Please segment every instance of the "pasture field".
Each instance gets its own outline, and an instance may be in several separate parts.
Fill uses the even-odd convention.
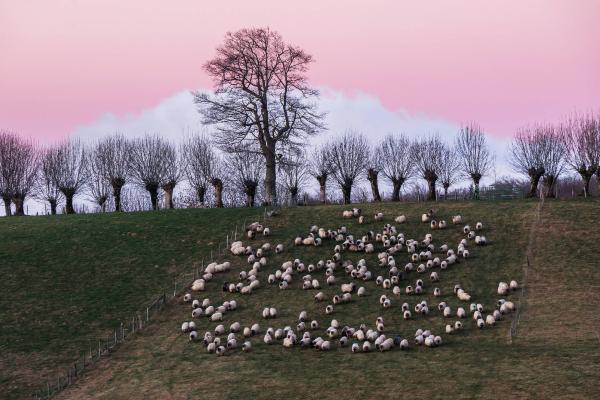
[[[252,244],[283,243],[286,249],[281,255],[271,254],[259,275],[261,286],[250,296],[222,292],[222,283],[236,281],[240,269],[248,269],[245,257],[224,256],[234,265],[230,272],[216,275],[204,292],[194,292],[194,298],[210,298],[215,305],[236,298],[239,308],[224,315],[224,326],[238,320],[244,327],[258,321],[262,328],[295,326],[301,309],[321,324],[314,334],[323,336],[330,320],[336,318],[342,326],[364,323],[374,328],[375,317],[384,316],[387,336],[398,334],[411,340],[411,350],[352,354],[349,348],[335,348],[328,352],[263,344],[262,335],[252,338],[253,352],[232,351],[221,357],[206,353],[202,344],[189,342],[179,331],[181,321],[192,319],[190,305],[172,301],[137,338],[124,344],[56,398],[140,399],[145,398],[203,399],[294,398],[596,398],[600,395],[600,270],[596,260],[600,229],[600,200],[546,201],[536,222],[537,201],[407,203],[359,204],[369,221],[365,224],[341,218],[342,206],[317,206],[284,209],[279,216],[266,220],[273,236],[252,240]],[[176,272],[177,265],[194,262],[206,251],[214,226],[227,225],[224,232],[253,210],[183,210],[172,212],[71,217],[64,220],[28,219],[0,224],[0,231],[13,232],[31,247],[72,225],[67,247],[56,243],[41,246],[37,258],[10,242],[9,261],[15,266],[10,279],[1,284],[12,290],[10,304],[3,298],[2,311],[2,342],[10,345],[2,354],[3,385],[13,397],[28,397],[24,388],[35,388],[36,379],[44,380],[44,364],[66,357],[65,344],[58,339],[69,331],[85,345],[87,331],[76,329],[102,321],[108,328],[117,310],[128,304],[138,306]],[[315,290],[300,290],[300,276],[296,274],[290,289],[283,291],[266,283],[267,276],[285,261],[298,258],[307,264],[332,257],[334,242],[326,239],[321,247],[293,247],[293,238],[307,235],[311,224],[334,229],[344,224],[357,237],[369,230],[379,231],[397,215],[406,214],[408,223],[395,226],[409,238],[421,239],[431,229],[420,221],[421,213],[434,206],[439,217],[447,220],[460,213],[467,224],[482,220],[489,245],[482,247],[469,246],[471,257],[440,272],[441,281],[433,285],[426,274],[409,273],[401,288],[419,278],[425,279],[425,293],[419,296],[402,294],[397,297],[372,282],[358,283],[367,288],[367,296],[336,306],[333,315],[324,315],[325,302],[314,303]],[[527,253],[531,259],[515,337],[509,338],[512,315],[506,316],[494,326],[479,330],[470,318],[464,320],[465,330],[449,335],[444,333],[445,320],[433,306],[430,314],[404,321],[399,307],[404,301],[413,306],[423,298],[432,306],[443,300],[455,310],[461,303],[451,291],[457,282],[489,311],[495,306],[497,282],[514,280],[524,283]],[[416,328],[430,329],[444,338],[444,345],[433,349],[412,345]],[[432,232],[436,246],[446,242],[454,248],[463,235],[458,225]],[[316,274],[328,299],[339,292],[339,283],[352,281],[338,268],[336,286],[326,286],[323,270]],[[376,264],[376,254],[344,253],[344,258],[355,262],[364,257],[375,275],[388,272]],[[100,292],[97,298],[87,298],[71,278],[76,270],[86,278],[87,290]],[[278,308],[278,318],[265,321],[260,314],[266,305]],[[218,324],[203,318],[196,321],[200,332],[213,329]],[[383,310],[378,297],[386,292],[392,299],[392,308]],[[103,237],[128,240],[115,250]],[[36,326],[14,326],[37,313]],[[126,232],[144,232],[151,240],[142,241]],[[372,215],[376,210],[385,213],[383,222],[373,222]],[[400,268],[408,261],[407,253],[395,257]],[[111,265],[114,275],[95,281]],[[433,298],[433,286],[441,287],[442,298]],[[518,304],[521,291],[505,296]],[[71,272],[61,271],[66,258]],[[78,306],[76,294],[87,301]],[[49,336],[43,330],[47,324],[52,326]],[[47,336],[30,337],[35,330]],[[58,328],[65,320],[72,327]],[[35,270],[29,270],[31,263],[40,264]],[[72,300],[65,301],[73,286]],[[23,314],[18,302],[29,310]],[[47,274],[37,281],[34,274]]]
[[[236,224],[241,224],[246,217],[260,215],[259,209],[196,209],[138,213],[71,215],[13,218],[0,218],[0,382],[0,398],[30,398],[31,392],[49,377],[54,380],[59,369],[73,362],[87,346],[114,329],[121,319],[128,318],[165,290],[173,291],[172,280],[209,254]]]

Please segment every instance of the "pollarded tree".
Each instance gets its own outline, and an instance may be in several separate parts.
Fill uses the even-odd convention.
[[[327,145],[322,145],[312,150],[310,160],[310,174],[318,181],[320,190],[319,193],[319,199],[321,203],[327,203],[327,194],[326,190],[327,180],[334,170],[334,166],[329,157]]]
[[[57,147],[51,150],[54,161],[53,178],[56,185],[63,194],[65,198],[66,208],[66,214],[75,214],[74,203],[74,197],[82,191],[88,179],[88,170],[87,166],[88,160],[88,155],[84,146],[79,139],[73,139],[64,142]]]
[[[185,175],[196,194],[198,198],[199,203],[203,206],[205,202],[206,193],[208,188],[215,176],[218,161],[218,157],[213,150],[211,142],[209,138],[203,135],[195,134],[186,140],[182,146],[181,151],[184,163]]]
[[[381,196],[379,191],[378,178],[379,173],[382,167],[382,162],[369,145],[367,160],[367,170],[366,177],[370,184],[372,196],[374,202],[381,202]]]
[[[105,212],[108,199],[110,194],[111,186],[107,171],[104,169],[107,167],[105,163],[105,155],[102,148],[97,145],[89,152],[89,157],[87,165],[88,171],[87,173],[89,178],[86,185],[88,194],[92,201],[97,204],[101,211]]]
[[[235,151],[229,154],[227,158],[227,164],[234,181],[244,193],[246,196],[246,206],[250,208],[254,206],[261,175],[264,173],[264,169],[259,150],[246,147],[247,146],[240,146],[234,149]]]
[[[542,141],[542,126],[538,126],[523,128],[517,132],[509,148],[509,163],[515,171],[529,177],[530,183],[530,187],[527,197],[536,197],[540,179],[545,175],[544,160],[544,149]]]
[[[318,112],[314,101],[318,96],[318,91],[308,84],[307,73],[312,57],[299,47],[285,43],[280,35],[267,28],[253,28],[240,30],[226,35],[224,44],[217,48],[217,56],[204,65],[204,69],[213,79],[215,86],[214,94],[193,93],[204,123],[216,126],[216,141],[223,151],[229,151],[243,142],[250,141],[257,145],[264,159],[266,204],[276,204],[276,173],[277,149],[284,146],[302,146],[305,138],[318,132],[323,126],[321,122],[323,115]]]
[[[13,133],[3,132],[0,136],[0,193],[5,203],[6,216],[10,216],[10,203],[13,202],[15,206],[15,215],[19,216],[24,214],[24,204],[26,199],[31,193],[35,185],[38,168],[39,154],[36,146],[34,142],[30,140],[24,139]]]
[[[581,176],[584,195],[588,196],[590,181],[595,173],[600,174],[600,117],[592,114],[586,115],[575,115],[559,127],[567,150],[567,161],[571,168]],[[598,180],[600,183],[600,175]]]
[[[50,206],[50,211],[53,216],[57,213],[57,205],[65,198],[55,182],[54,177],[58,168],[58,161],[55,156],[55,151],[52,149],[45,149],[41,151],[40,158],[40,164],[39,173],[34,192],[34,197],[40,200],[48,202]]]
[[[298,195],[300,191],[307,183],[309,175],[309,167],[305,152],[292,150],[290,154],[283,157],[280,163],[281,172],[284,188],[289,194],[290,198],[290,202],[293,206],[298,204]]]
[[[363,172],[366,168],[368,161],[369,149],[369,145],[364,135],[353,131],[349,131],[335,139],[328,144],[328,156],[334,168],[332,175],[340,187],[343,194],[344,204],[350,204],[352,188],[359,182],[363,176]]]
[[[115,211],[121,211],[121,195],[122,189],[129,178],[129,170],[130,142],[121,133],[116,133],[111,136],[105,138],[99,141],[95,146],[93,151],[94,155],[95,163],[97,167],[103,174],[105,180],[109,183],[112,188],[115,206]]]
[[[147,135],[142,138],[137,139],[131,144],[130,171],[135,181],[149,193],[153,211],[158,209],[158,190],[164,183],[168,174],[169,162],[167,154],[170,150],[170,144],[157,135]]]
[[[552,125],[540,126],[540,140],[542,151],[542,163],[544,167],[543,183],[544,189],[544,196],[553,198],[556,197],[556,185],[560,174],[564,171],[567,151],[567,149],[559,129]]]
[[[174,190],[176,186],[180,181],[182,176],[182,170],[179,166],[183,163],[179,154],[175,146],[168,142],[166,142],[163,150],[163,156],[166,163],[165,174],[161,187],[165,194],[165,206],[169,209],[174,209],[173,196]]]
[[[413,158],[416,170],[422,178],[426,180],[428,188],[427,200],[436,200],[436,183],[439,177],[441,171],[444,145],[437,134],[421,140],[413,144]]]
[[[459,158],[460,162],[460,169],[462,173],[473,181],[474,191],[474,198],[479,199],[479,184],[482,177],[492,168],[493,158],[487,146],[485,134],[482,128],[473,122],[461,128],[456,139],[456,154]]]
[[[375,155],[379,160],[381,167],[381,172],[384,177],[392,183],[392,201],[399,201],[401,188],[406,181],[414,175],[414,163],[412,157],[412,149],[410,140],[404,135],[393,135],[391,134],[386,136],[375,150]]]
[[[460,160],[457,156],[455,149],[448,145],[444,145],[442,150],[439,174],[439,180],[444,191],[444,198],[447,199],[449,187],[455,184],[459,181],[460,169]],[[479,188],[477,185],[476,191],[478,192]],[[476,198],[479,198],[478,194]]]

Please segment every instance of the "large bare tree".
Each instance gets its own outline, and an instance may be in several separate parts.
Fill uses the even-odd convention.
[[[545,173],[544,162],[544,149],[542,140],[543,128],[537,124],[536,126],[523,128],[518,131],[514,137],[509,149],[508,159],[509,163],[515,171],[529,177],[530,182],[530,186],[527,197],[536,197],[540,180]]]
[[[459,181],[461,160],[457,157],[456,150],[452,147],[448,145],[444,145],[442,149],[441,159],[439,173],[439,180],[444,191],[444,198],[448,199],[448,189]],[[479,198],[478,193],[479,189],[478,182],[476,188],[477,193],[476,198]]]
[[[11,212],[10,205],[12,200],[15,206],[15,215],[24,215],[24,204],[27,197],[32,191],[35,185],[38,168],[39,153],[34,142],[30,140],[24,139],[13,133],[3,132],[0,135],[0,194],[5,204],[6,215],[9,216]]]
[[[559,127],[568,152],[567,159],[568,165],[581,176],[583,187],[583,194],[586,196],[590,193],[589,188],[591,179],[595,173],[600,174],[600,116],[596,116],[592,114],[585,115],[576,115],[572,117]]]
[[[436,133],[413,144],[414,161],[416,170],[422,178],[426,180],[428,188],[427,200],[436,200],[436,183],[439,177],[442,166],[442,162],[444,145]]]
[[[382,168],[382,164],[379,159],[377,155],[369,145],[367,160],[367,166],[366,177],[370,184],[372,196],[374,202],[381,202],[381,197],[379,189],[378,178],[380,172]]]
[[[328,145],[328,156],[334,168],[332,175],[342,190],[344,203],[351,204],[351,194],[353,186],[362,179],[368,162],[369,150],[369,145],[364,135],[353,131],[349,131],[342,135],[333,139]]]
[[[199,202],[202,207],[205,203],[205,199],[208,187],[215,178],[216,170],[219,161],[217,155],[213,149],[211,141],[206,135],[194,134],[185,141],[181,148],[181,151],[184,163],[185,175],[196,194]]]
[[[110,194],[111,186],[107,171],[106,170],[107,166],[105,162],[105,153],[99,145],[95,145],[89,152],[87,166],[88,170],[87,191],[89,196],[94,203],[97,204],[102,212],[106,212],[106,207]]]
[[[276,204],[276,167],[278,148],[285,146],[302,146],[305,138],[318,132],[323,126],[321,122],[323,115],[318,112],[314,101],[318,96],[318,91],[308,84],[306,73],[313,58],[299,47],[284,42],[279,34],[267,28],[251,28],[228,33],[223,44],[217,48],[217,56],[204,65],[204,69],[213,79],[215,86],[214,94],[194,92],[194,101],[198,106],[204,123],[214,125],[216,129],[216,142],[226,152],[246,141],[250,141],[258,146],[264,158],[266,204]]]
[[[492,168],[493,158],[488,148],[484,131],[480,126],[474,123],[470,123],[462,127],[457,135],[455,149],[460,161],[460,169],[463,174],[472,180],[474,189],[473,195],[477,200],[479,197],[479,184],[482,177]]]
[[[414,175],[414,163],[412,157],[412,149],[410,140],[404,135],[393,135],[391,134],[386,136],[380,144],[375,148],[375,155],[379,160],[381,167],[381,172],[384,177],[392,183],[392,201],[399,201],[401,188],[406,181]]]
[[[303,187],[307,184],[308,179],[310,175],[308,162],[306,157],[306,153],[302,150],[291,150],[290,154],[286,154],[280,162],[280,168],[284,187],[287,193],[289,194],[290,204],[294,205],[298,205],[298,195]]]
[[[72,139],[62,143],[52,150],[52,156],[54,159],[53,178],[56,185],[63,194],[65,198],[66,214],[75,214],[74,203],[74,197],[80,193],[85,186],[88,179],[88,170],[87,166],[88,160],[88,154],[84,146],[79,139]]]
[[[227,156],[227,164],[230,170],[230,175],[233,179],[234,183],[243,191],[246,196],[246,206],[250,208],[254,206],[261,175],[264,173],[264,167],[262,161],[262,156],[258,149],[246,148],[240,146],[234,149],[234,151]]]
[[[328,153],[328,147],[325,145],[321,145],[313,149],[310,158],[310,174],[319,182],[319,199],[321,203],[327,203],[327,194],[326,189],[327,181],[334,169],[333,163],[332,163]]]
[[[169,143],[157,135],[146,135],[142,138],[137,139],[131,143],[130,171],[135,181],[149,193],[153,210],[158,210],[158,191],[166,180],[169,164],[168,153],[171,147]]]
[[[115,211],[121,211],[121,192],[129,177],[129,168],[130,144],[123,134],[116,133],[99,141],[95,146],[93,151],[95,162],[99,171],[101,171],[106,181],[111,185],[114,199]]]
[[[40,158],[40,169],[34,192],[34,197],[42,201],[48,202],[50,206],[50,211],[53,216],[57,213],[57,207],[64,198],[63,194],[58,187],[54,178],[59,168],[58,161],[56,157],[56,151],[53,149],[45,149],[41,151]]]

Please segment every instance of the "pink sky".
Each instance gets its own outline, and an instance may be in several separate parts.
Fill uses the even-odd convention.
[[[92,0],[14,1],[0,0],[0,127],[38,138],[43,141],[68,136],[76,127],[92,123],[105,113],[120,115],[139,112],[184,89],[210,88],[210,81],[201,69],[227,31],[252,26],[269,26],[282,34],[285,40],[303,47],[317,59],[310,72],[312,84],[348,94],[363,92],[378,97],[388,110],[428,115],[455,123],[474,119],[496,136],[511,135],[519,125],[538,120],[555,121],[575,110],[599,109],[600,102],[600,0],[533,1],[305,1],[301,2],[271,1],[134,1]]]

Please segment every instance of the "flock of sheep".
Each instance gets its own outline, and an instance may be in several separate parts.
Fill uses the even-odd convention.
[[[427,223],[432,231],[420,239],[408,238],[392,224],[384,224],[380,232],[369,231],[359,237],[354,235],[344,226],[334,230],[312,225],[305,236],[298,236],[293,240],[294,246],[321,246],[325,243],[333,244],[333,254],[330,259],[307,264],[299,259],[284,261],[281,266],[267,275],[266,284],[276,286],[281,290],[315,290],[314,302],[325,303],[322,313],[329,315],[334,313],[335,308],[351,301],[354,297],[367,296],[365,281],[373,281],[384,293],[379,296],[379,306],[384,309],[392,308],[402,295],[412,296],[426,293],[426,279],[434,286],[431,292],[435,298],[442,296],[441,288],[435,286],[444,270],[470,256],[470,241],[479,246],[485,246],[488,240],[482,233],[485,227],[478,221],[473,228],[465,224],[462,229],[464,236],[453,249],[449,244],[434,245],[434,231],[448,228],[448,222],[436,218],[433,209],[421,216],[422,223]],[[252,338],[261,335],[264,343],[269,345],[279,343],[288,348],[297,346],[325,351],[338,347],[350,347],[352,352],[387,351],[397,347],[403,351],[412,345],[407,338],[387,333],[383,316],[377,317],[372,327],[362,324],[358,326],[343,325],[333,318],[322,334],[318,319],[309,318],[307,311],[299,312],[297,325],[278,328],[268,327],[263,331],[258,321],[244,327],[238,322],[233,322],[227,330],[222,323],[200,336],[195,320],[204,317],[215,323],[221,322],[225,314],[237,310],[237,301],[232,299],[220,305],[212,304],[209,298],[197,299],[187,292],[181,300],[191,306],[191,320],[182,323],[180,332],[189,334],[189,341],[201,341],[208,352],[223,355],[240,347],[243,352],[252,350]],[[516,310],[513,301],[499,299],[494,309],[486,310],[483,304],[471,302],[471,295],[457,283],[453,291],[457,299],[468,304],[454,309],[444,301],[431,305],[425,300],[419,301],[413,308],[405,301],[399,307],[402,318],[407,320],[437,312],[444,318],[449,320],[445,327],[445,334],[449,335],[464,328],[463,320],[471,316],[478,328],[495,325],[503,316]],[[267,256],[274,249],[270,243],[254,246],[238,241],[231,244],[230,251],[233,256],[246,256],[249,268],[240,271],[236,282],[223,282],[222,287],[223,292],[249,295],[261,286],[259,278],[265,273],[260,271],[269,265]],[[216,274],[231,271],[231,262],[210,263],[205,267],[201,278],[194,281],[191,287],[192,292],[203,292]],[[412,344],[434,347],[443,345],[443,338],[427,329],[417,329]],[[269,237],[272,231],[256,221],[248,226],[246,237],[250,242],[260,236]],[[343,256],[349,253],[375,253],[377,249],[377,263],[368,263],[364,257],[355,263]],[[498,284],[498,295],[505,296],[518,288],[518,282],[512,280]],[[360,225],[367,221],[359,208],[343,211],[342,218],[357,218]],[[269,306],[262,309],[262,319],[277,319],[277,307]],[[320,288],[325,285],[339,289],[339,293],[329,297]],[[463,218],[459,215],[452,217],[451,225],[463,225]],[[406,223],[408,218],[402,214],[393,220],[398,225]],[[285,248],[282,243],[274,247],[275,254],[283,253]],[[375,222],[384,221],[384,213],[378,213],[373,216]],[[408,278],[415,273],[423,276],[411,284]],[[398,260],[407,254],[409,259],[403,267]]]

